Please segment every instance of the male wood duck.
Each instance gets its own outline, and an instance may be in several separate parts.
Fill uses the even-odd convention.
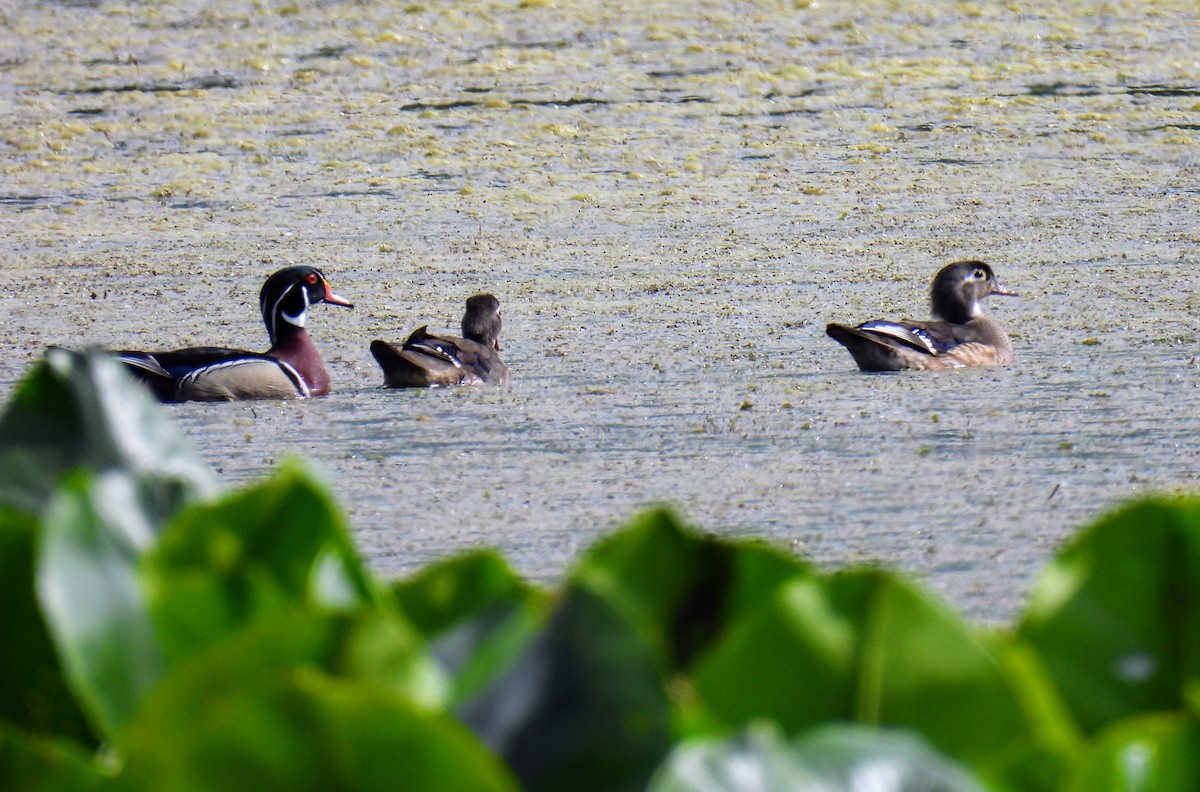
[[[1012,296],[1017,294],[998,284],[991,268],[982,261],[956,261],[937,272],[931,287],[931,310],[936,321],[888,320],[873,320],[854,327],[833,323],[827,324],[827,334],[847,348],[862,371],[926,370],[972,366],[1006,365],[1013,362],[1013,354],[1008,337],[999,325],[982,315],[979,301],[990,294]]]
[[[462,322],[462,337],[429,335],[426,325],[416,329],[400,347],[381,340],[372,341],[371,352],[384,372],[386,388],[492,384],[507,384],[510,380],[509,371],[498,354],[500,347],[501,318],[498,298],[490,294],[478,294],[468,298]]]
[[[195,347],[164,352],[122,351],[116,353],[134,375],[146,384],[162,402],[177,402],[190,400],[213,401],[270,398],[301,398],[329,393],[329,377],[319,353],[304,329],[309,306],[323,302],[353,308],[351,303],[333,292],[321,271],[311,266],[294,266],[277,271],[266,280],[260,294],[261,311],[272,345],[265,353],[218,347]]]

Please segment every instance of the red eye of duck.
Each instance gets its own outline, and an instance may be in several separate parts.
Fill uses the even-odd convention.
[[[311,272],[306,275],[305,280],[308,284],[312,285],[318,283],[319,277],[315,272]]]

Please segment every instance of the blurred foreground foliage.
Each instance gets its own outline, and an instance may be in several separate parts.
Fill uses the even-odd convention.
[[[527,584],[495,553],[484,549],[429,566],[406,581],[377,580],[357,555],[342,514],[324,485],[298,464],[283,464],[269,480],[227,493],[160,409],[106,357],[51,351],[14,391],[0,425],[0,790],[509,790],[754,792],[772,790],[1200,790],[1200,501],[1154,500],[1134,504],[1083,530],[1045,569],[1020,620],[1010,629],[977,630],[912,581],[879,568],[851,568],[828,573],[763,543],[721,540],[684,527],[667,511],[648,512],[589,549],[554,592]]]

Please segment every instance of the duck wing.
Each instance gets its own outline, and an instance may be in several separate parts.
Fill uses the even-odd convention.
[[[166,402],[172,399],[178,377],[167,371],[152,353],[136,351],[122,351],[116,353],[118,360],[124,364],[128,373],[147,387],[159,401]]]
[[[403,350],[429,356],[449,364],[462,371],[465,383],[473,378],[483,382],[502,383],[507,381],[507,369],[494,348],[469,339],[459,337],[430,335],[427,331],[427,327],[423,326],[412,333],[404,343]]]
[[[923,353],[936,356],[945,354],[960,344],[974,339],[968,333],[964,333],[964,326],[942,321],[884,320],[873,320],[857,326],[858,330],[877,337],[881,340],[891,340]]]
[[[132,375],[150,388],[161,401],[180,401],[178,389],[183,380],[189,378],[195,379],[197,374],[217,365],[240,359],[255,359],[264,357],[251,351],[219,347],[192,347],[183,349],[157,352],[130,350],[121,350],[114,353]]]
[[[240,349],[206,346],[198,346],[169,351],[151,352],[128,350],[122,350],[115,353],[121,361],[133,368],[154,373],[165,371],[179,378],[196,369],[237,358],[249,358],[260,357],[259,353]]]
[[[454,342],[462,339],[432,335],[427,332],[427,326],[420,326],[403,342],[401,349],[432,357],[459,368],[463,367],[457,356],[458,348]]]

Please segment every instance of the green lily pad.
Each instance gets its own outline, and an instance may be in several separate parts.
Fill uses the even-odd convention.
[[[1163,710],[1182,710],[1186,685],[1200,679],[1200,502],[1192,501],[1146,501],[1115,512],[1081,533],[1053,560],[1040,576],[1018,629],[1019,636],[1034,647],[1083,729],[1091,734],[1123,718]]]
[[[776,730],[759,724],[732,738],[699,740],[679,745],[651,784],[648,792],[867,792],[985,792],[986,787],[962,767],[935,752],[924,740],[909,732],[850,725],[828,726],[805,734],[803,738],[789,744]]]
[[[526,789],[533,792],[641,789],[669,746],[668,709],[662,680],[652,653],[636,629],[605,599],[579,584],[568,591],[547,624],[512,663],[482,691],[457,708],[458,716],[506,761]]]
[[[43,511],[63,473],[80,467],[99,472],[117,469],[141,479],[142,508],[156,526],[184,503],[217,493],[219,486],[212,469],[202,461],[156,400],[128,375],[112,356],[101,352],[79,353],[57,348],[49,350],[16,387],[0,420],[0,503],[35,513]]]

